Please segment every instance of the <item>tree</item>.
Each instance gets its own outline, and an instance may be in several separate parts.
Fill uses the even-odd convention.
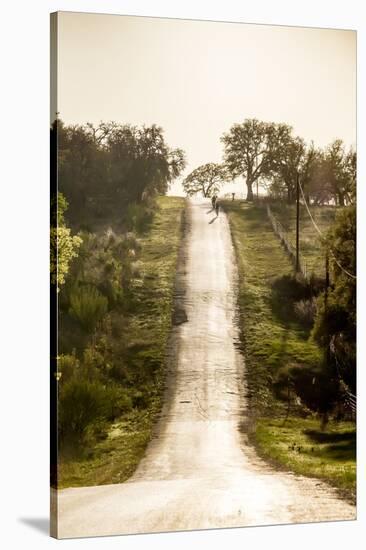
[[[247,201],[253,200],[253,184],[261,178],[265,178],[271,176],[276,167],[276,162],[281,156],[291,134],[291,127],[284,124],[278,124],[259,121],[256,119],[247,119],[242,123],[233,125],[228,133],[224,134],[221,139],[224,145],[224,156],[225,164],[233,178],[241,175],[245,178],[247,190]]]
[[[77,257],[79,248],[82,240],[79,236],[72,236],[70,229],[66,226],[64,218],[64,213],[68,205],[64,196],[58,192],[58,201],[53,201],[52,208],[51,226],[50,235],[50,262],[51,284],[56,285],[58,293],[61,287],[65,282],[65,278],[69,270],[70,263],[73,258]]]
[[[334,371],[340,376],[355,394],[356,384],[356,281],[355,277],[356,269],[356,206],[351,206],[338,211],[335,224],[328,237],[327,244],[330,251],[331,273],[331,285],[326,294],[322,294],[318,300],[318,310],[313,331],[314,339],[326,350],[328,357],[328,362]]]
[[[331,186],[327,179],[325,172],[324,151],[315,148],[313,143],[311,143],[306,152],[304,160],[300,171],[301,183],[305,193],[308,204],[312,203],[315,205],[319,205],[328,204],[333,199],[333,191]]]
[[[355,150],[351,147],[345,156],[344,162],[344,166],[347,176],[348,181],[347,198],[349,204],[355,204],[356,198],[357,171],[357,154]]]
[[[57,125],[58,147],[58,183],[60,191],[64,194],[70,205],[69,217],[80,216],[80,213],[86,208],[88,200],[98,189],[103,189],[104,170],[101,165],[101,156],[102,152],[99,148],[89,127],[85,127],[81,125],[64,125],[62,121],[58,120]]]
[[[277,198],[286,199],[289,204],[293,203],[296,198],[296,187],[297,175],[300,176],[301,184],[305,194],[308,203],[319,204],[328,203],[332,198],[332,189],[324,175],[324,153],[319,149],[315,148],[313,141],[308,147],[302,138],[289,136],[284,140],[275,160],[269,187],[270,193]]]
[[[198,193],[202,193],[204,197],[210,197],[219,192],[220,188],[224,182],[228,181],[229,175],[225,167],[221,165],[213,163],[208,163],[197,168],[186,177],[183,182],[183,187],[187,195],[191,196]]]
[[[340,206],[344,206],[347,204],[351,204],[355,197],[356,177],[356,155],[352,149],[346,153],[342,140],[337,139],[328,146],[325,151],[321,169],[323,184],[328,185],[331,189],[335,203]]]
[[[293,138],[289,133],[282,142],[281,147],[273,160],[273,171],[278,186],[281,182],[287,197],[287,202],[290,203],[294,202],[296,198],[296,188],[297,174],[301,172],[301,169],[305,159],[306,147],[304,140],[298,137]]]
[[[166,144],[162,128],[156,125],[140,127],[112,122],[102,122],[96,126],[91,123],[67,126],[57,120],[58,150],[58,178],[59,188],[70,203],[68,217],[72,226],[79,226],[79,219],[88,220],[88,215],[93,218],[117,211],[121,217],[130,203],[147,203],[158,194],[165,194],[171,182],[180,175],[185,167],[185,153],[180,149],[172,149]]]
[[[180,149],[170,149],[165,142],[162,128],[155,125],[139,128],[135,126],[115,124],[113,130],[108,135],[106,141],[106,147],[109,157],[109,173],[112,193],[122,198],[125,203],[134,202],[139,203],[158,194],[165,194],[171,182],[178,177],[185,167],[185,153]]]
[[[351,148],[347,153],[341,140],[336,140],[324,150],[317,149],[312,142],[308,147],[300,137],[293,137],[289,133],[283,135],[282,140],[278,145],[273,160],[269,188],[272,195],[282,199],[286,198],[289,203],[294,202],[296,194],[296,179],[298,173],[308,203],[312,203],[318,205],[327,204],[332,201],[341,206],[354,203],[356,191],[356,154]]]

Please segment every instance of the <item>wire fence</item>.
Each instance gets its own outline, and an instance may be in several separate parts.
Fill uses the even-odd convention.
[[[267,202],[266,208],[268,217],[271,223],[273,230],[280,240],[285,249],[294,265],[296,268],[296,245],[293,241],[288,231],[286,230],[273,213],[271,209],[269,204]],[[301,273],[306,280],[309,277],[306,260],[300,252],[299,257],[299,268]]]
[[[325,242],[326,240],[325,236],[323,234],[316,223],[310,211],[300,180],[298,178],[298,182],[299,188],[301,192],[302,198],[307,211],[312,223],[315,229],[318,233],[322,241]],[[353,274],[343,267],[336,257],[332,249],[330,248],[329,247],[329,251],[332,258],[340,269],[349,277],[354,279],[358,278]]]
[[[333,336],[331,340],[329,345],[330,351],[334,358],[339,382],[343,400],[345,406],[351,411],[353,415],[356,415],[357,407],[357,399],[356,395],[351,392],[348,386],[343,379],[342,375],[341,366],[341,362],[337,355],[337,352],[335,344],[335,337]]]
[[[344,395],[344,404],[351,412],[353,416],[355,416],[357,411],[357,403],[355,398],[346,393]]]
[[[267,202],[266,207],[267,215],[270,221],[275,234],[277,235],[294,265],[296,268],[296,245],[293,240],[291,235],[283,226],[273,213],[269,204]],[[340,384],[341,398],[345,407],[351,412],[352,418],[356,416],[357,406],[357,397],[352,393],[347,385],[344,381],[341,375],[341,370],[334,343],[334,338],[330,345],[330,350],[334,358],[337,370],[338,379]],[[299,267],[302,274],[305,279],[310,279],[310,274],[306,260],[300,252],[299,257]],[[353,275],[346,272],[349,275],[355,278]]]

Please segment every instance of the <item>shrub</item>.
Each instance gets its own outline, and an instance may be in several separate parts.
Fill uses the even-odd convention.
[[[74,353],[71,354],[61,355],[57,358],[57,365],[58,371],[61,375],[63,383],[69,380],[78,372],[80,365],[79,361]]]
[[[128,205],[126,215],[126,224],[129,230],[134,230],[140,233],[147,230],[153,218],[153,209],[144,204],[132,203]]]
[[[82,440],[88,428],[97,423],[107,416],[110,408],[110,402],[108,392],[102,384],[98,382],[90,382],[78,378],[74,378],[62,385],[59,398],[59,427],[62,438],[73,438],[78,440]]]
[[[105,362],[104,357],[95,347],[89,346],[84,350],[83,359],[83,364],[85,376],[91,378],[96,378],[103,371]]]
[[[109,404],[108,408],[107,415],[108,420],[112,420],[118,416],[131,410],[133,406],[133,402],[128,390],[120,386],[114,385],[116,386],[112,386],[108,389],[109,399]]]
[[[60,310],[58,319],[59,327],[58,342],[59,354],[65,354],[72,355],[74,352],[79,359],[82,355],[83,351],[88,344],[89,340],[89,336],[81,326],[79,322],[68,314]]]
[[[304,300],[300,300],[294,304],[294,310],[297,317],[302,323],[309,326],[313,325],[315,317],[317,310],[317,303],[315,298]]]
[[[86,285],[84,286],[76,287],[72,292],[70,296],[70,308],[69,312],[72,317],[77,320],[84,329],[88,332],[92,332],[95,328],[97,324],[107,312],[108,304],[108,300],[94,287],[90,285]]]
[[[83,243],[79,255],[72,264],[72,273],[73,285],[93,286],[99,290],[101,294],[108,299],[109,309],[117,305],[122,305],[126,302],[131,280],[138,276],[135,265],[140,246],[134,234],[132,233],[116,234],[111,228],[101,234],[82,234]],[[67,294],[71,295],[74,290],[71,284],[67,288]],[[69,306],[66,296],[60,306]]]
[[[335,404],[339,396],[339,384],[337,378],[333,376],[326,367],[322,364],[310,367],[310,366],[298,364],[293,366],[289,370],[289,374],[293,384],[295,391],[305,405],[310,409],[321,414],[325,414],[329,412]]]
[[[141,389],[137,390],[137,389],[132,391],[132,398],[133,406],[139,409],[143,409],[147,408],[150,402],[150,394],[149,389],[145,387],[141,387]]]
[[[272,284],[272,292],[277,296],[278,300],[296,301],[304,299],[310,298],[311,294],[311,289],[307,282],[303,279],[299,277],[292,275],[285,275],[275,279]]]
[[[354,276],[356,272],[356,209],[354,205],[338,211],[335,223],[329,233],[328,238],[328,244],[331,250],[330,257],[330,265],[331,285],[328,290],[327,303],[324,294],[318,298],[318,308],[313,331],[314,340],[327,352],[332,341],[332,353],[327,356],[328,363],[350,388],[352,392],[356,393],[356,280]]]
[[[274,313],[285,320],[296,319],[306,324],[309,321],[310,327],[314,319],[311,319],[313,306],[311,304],[314,298],[320,293],[324,286],[324,282],[314,277],[307,281],[303,277],[291,275],[284,275],[273,280],[271,286],[271,302]]]

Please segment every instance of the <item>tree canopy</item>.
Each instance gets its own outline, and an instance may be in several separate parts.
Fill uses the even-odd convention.
[[[324,347],[332,352],[329,359],[336,374],[342,378],[354,393],[356,388],[356,281],[355,277],[356,271],[356,206],[351,206],[341,210],[337,214],[336,223],[329,233],[327,243],[329,251],[332,275],[332,284],[328,291],[326,301],[324,293],[318,301],[318,310],[313,333],[316,340]]]
[[[52,213],[50,235],[50,261],[51,283],[57,286],[57,291],[59,291],[61,286],[65,283],[65,278],[69,270],[71,259],[78,257],[78,250],[83,240],[79,236],[71,234],[71,230],[67,227],[64,218],[64,214],[68,206],[66,199],[61,193],[58,193],[58,199],[51,205],[52,209]]]
[[[62,121],[58,121],[53,130],[58,132],[58,174],[59,188],[71,205],[67,215],[76,225],[78,218],[85,217],[85,211],[93,212],[96,216],[118,207],[122,212],[132,203],[140,203],[147,202],[157,194],[165,194],[171,182],[180,175],[186,164],[184,151],[170,148],[165,141],[163,129],[156,125],[140,127],[112,122],[102,122],[96,126],[90,123],[83,125],[64,125]]]
[[[197,168],[186,177],[183,182],[183,187],[187,195],[191,196],[200,192],[205,197],[210,197],[218,193],[221,187],[229,178],[229,174],[226,168],[222,165],[212,163],[208,163]]]
[[[328,146],[325,151],[320,166],[322,177],[322,184],[329,187],[332,195],[337,205],[341,206],[352,203],[355,197],[356,177],[356,153],[351,148],[347,153],[341,140],[337,139]]]
[[[291,125],[260,121],[256,119],[246,119],[243,123],[233,125],[228,132],[223,135],[221,139],[224,146],[224,161],[227,168],[233,178],[241,176],[245,179],[247,190],[247,200],[253,200],[253,184],[259,181],[265,182],[270,194],[278,198],[285,199],[290,203],[295,201],[296,193],[296,185],[297,173],[300,176],[305,193],[309,201],[315,204],[324,204],[332,202],[340,206],[354,204],[356,192],[356,166],[357,158],[356,153],[351,147],[347,152],[342,140],[336,139],[323,150],[315,147],[311,142],[308,146],[301,137],[293,135]]]
[[[278,124],[260,121],[256,119],[247,119],[242,123],[233,125],[228,132],[222,136],[221,140],[224,145],[224,160],[227,168],[233,178],[240,176],[245,178],[247,190],[247,200],[253,200],[253,184],[261,178],[271,176],[278,164],[278,160],[282,155],[291,134],[291,127],[285,124]]]

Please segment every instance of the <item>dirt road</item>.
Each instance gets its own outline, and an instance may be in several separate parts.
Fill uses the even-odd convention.
[[[238,429],[239,422],[246,413],[243,383],[244,363],[235,345],[238,338],[238,331],[235,321],[236,268],[228,223],[224,212],[216,220],[207,201],[195,201],[189,205],[189,230],[186,238],[185,261],[180,265],[178,310],[184,310],[188,319],[174,328],[172,339],[172,358],[166,400],[156,432],[143,460],[132,478],[123,484],[94,487],[65,489],[58,492],[59,538],[68,537],[197,529],[230,526],[246,526],[347,519],[355,519],[355,507],[337,498],[336,492],[322,482],[274,470],[258,458]]]

